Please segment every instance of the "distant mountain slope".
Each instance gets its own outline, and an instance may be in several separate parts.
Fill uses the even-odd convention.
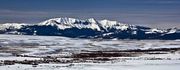
[[[106,20],[97,20],[92,18],[84,20],[77,19],[73,18],[53,18],[37,24],[24,24],[12,23],[2,24],[0,27],[0,33],[3,34],[13,34],[32,35],[38,35],[57,36],[61,36],[77,38],[96,38],[111,39],[115,38],[122,39],[168,39],[166,40],[175,39],[180,39],[180,30],[175,28],[171,29],[165,29],[163,30],[150,28],[148,27],[138,26],[120,23],[121,22]]]

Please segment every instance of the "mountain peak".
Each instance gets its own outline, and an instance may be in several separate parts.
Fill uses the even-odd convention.
[[[90,18],[86,20],[89,22],[92,23],[97,23],[96,19],[92,18]]]
[[[165,30],[159,29],[155,29],[147,27],[124,24],[116,21],[106,20],[108,19],[101,20],[97,20],[93,18],[83,20],[81,19],[70,18],[64,17],[66,18],[54,18],[41,22],[38,24],[28,25],[20,24],[16,24],[8,23],[1,26],[0,27],[0,33],[10,33],[17,34],[34,35],[40,35],[63,36],[70,37],[89,38],[108,38],[113,39],[111,38],[128,39],[126,38],[131,39],[180,39],[180,30],[178,29],[169,29]]]
[[[49,19],[43,22],[39,23],[39,25],[49,25],[62,24],[75,23],[75,22],[80,20],[74,18],[70,18],[64,17],[66,18],[55,18]]]

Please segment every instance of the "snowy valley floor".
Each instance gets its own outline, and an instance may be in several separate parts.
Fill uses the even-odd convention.
[[[36,36],[16,35],[0,35],[0,69],[3,70],[57,70],[61,69],[68,70],[119,70],[179,70],[180,66],[180,40],[118,40],[114,39],[110,40],[92,39],[86,39],[70,38],[55,36]]]

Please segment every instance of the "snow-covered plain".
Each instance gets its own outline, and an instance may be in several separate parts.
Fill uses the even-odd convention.
[[[18,35],[7,35],[3,34],[1,35],[0,36],[0,60],[29,60],[38,60],[41,58],[25,57],[18,57],[14,56],[14,54],[23,55],[36,56],[40,57],[47,56],[57,56],[61,55],[66,56],[70,55],[73,53],[79,53],[85,51],[104,51],[123,50],[144,49],[168,48],[180,48],[180,40],[126,40],[106,39],[87,39],[71,38],[56,36],[38,36]],[[168,54],[146,54],[136,57],[111,57],[113,58],[117,58],[118,60],[109,61],[102,63],[83,62],[77,63],[59,63],[39,64],[36,68],[31,65],[18,64],[12,65],[4,65],[0,66],[0,70],[57,70],[61,69],[68,70],[179,70],[180,66],[180,57],[179,52],[169,53],[168,51]],[[160,60],[158,59],[152,59],[155,58],[161,58]]]

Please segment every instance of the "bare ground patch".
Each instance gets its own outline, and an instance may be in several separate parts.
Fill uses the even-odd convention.
[[[80,53],[72,53],[72,55],[68,56],[47,56],[41,57],[37,56],[21,55],[15,55],[18,57],[26,57],[41,58],[40,60],[24,60],[20,61],[16,60],[4,60],[0,62],[0,65],[6,65],[21,64],[25,64],[36,65],[44,63],[78,63],[89,62],[98,63],[110,61],[117,60],[119,59],[113,57],[138,57],[145,54],[167,54],[172,53],[179,52],[180,48],[158,48],[156,49],[149,49],[141,50],[143,49],[127,50],[122,50],[106,51],[84,51]],[[166,59],[167,60],[171,60],[171,58],[157,58],[153,57],[155,58],[146,58],[146,60],[162,60]],[[6,49],[8,48],[4,48],[2,49]],[[11,50],[12,52],[12,49]]]

